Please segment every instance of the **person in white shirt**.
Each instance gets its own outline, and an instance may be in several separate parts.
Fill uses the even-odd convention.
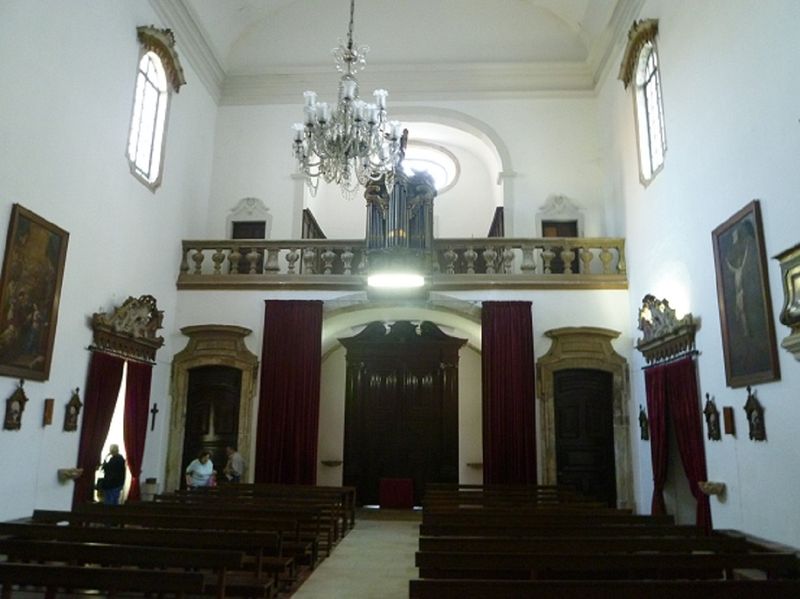
[[[198,457],[189,464],[185,472],[186,476],[186,483],[189,488],[193,488],[211,486],[214,479],[215,472],[213,468],[213,463],[210,459],[210,452],[206,450],[201,450]]]

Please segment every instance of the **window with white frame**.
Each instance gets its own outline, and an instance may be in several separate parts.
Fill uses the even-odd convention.
[[[127,156],[131,172],[143,183],[154,191],[160,185],[163,173],[165,135],[169,105],[172,91],[177,91],[185,81],[174,47],[175,40],[171,30],[160,30],[149,27],[138,27],[137,32],[142,48],[142,54],[139,61],[130,129],[128,139]]]
[[[139,67],[128,146],[128,158],[133,173],[150,187],[155,188],[160,181],[163,153],[165,127],[169,96],[164,68],[159,57],[153,52],[146,52],[139,63]]]
[[[656,45],[651,41],[644,44],[640,53],[635,81],[636,107],[640,172],[643,182],[651,181],[664,164],[666,145],[660,75]]]
[[[659,60],[656,39],[658,32],[658,19],[647,19],[634,22],[628,34],[628,41],[620,68],[619,77],[626,89],[631,86],[634,92],[633,96],[636,125],[640,180],[646,186],[663,167],[666,149],[666,140]]]

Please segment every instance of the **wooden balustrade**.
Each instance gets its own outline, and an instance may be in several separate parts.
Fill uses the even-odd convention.
[[[426,273],[428,285],[431,290],[494,288],[619,289],[628,288],[623,238],[466,238],[462,239],[436,239],[425,263],[430,265],[430,272]],[[365,240],[302,239],[298,240],[238,240],[183,240],[178,289],[272,288],[363,289],[369,268]]]

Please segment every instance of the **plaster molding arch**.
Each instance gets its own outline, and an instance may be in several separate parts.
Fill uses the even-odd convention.
[[[472,135],[489,147],[497,161],[497,185],[502,185],[502,194],[504,213],[504,224],[505,230],[510,237],[514,235],[513,219],[514,209],[514,190],[513,181],[517,174],[514,170],[510,150],[498,132],[486,122],[461,111],[445,108],[426,106],[398,106],[392,108],[392,117],[402,121],[413,121],[428,122],[451,127]]]
[[[498,173],[507,176],[516,174],[513,168],[510,152],[502,138],[489,124],[466,113],[451,109],[427,106],[394,106],[391,111],[392,117],[402,121],[407,120],[414,120],[434,123],[452,127],[473,135],[488,145],[494,152],[498,161]]]
[[[481,333],[480,306],[472,303],[458,300],[432,298],[428,303],[416,305],[401,301],[376,303],[366,300],[330,310],[323,315],[322,339],[322,348],[323,360],[340,346],[338,338],[353,335],[353,330],[364,326],[373,321],[393,321],[402,320],[421,321],[426,320],[452,330],[455,334],[467,338],[467,346],[480,353],[481,349]]]

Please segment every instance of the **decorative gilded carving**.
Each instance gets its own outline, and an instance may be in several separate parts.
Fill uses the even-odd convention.
[[[94,341],[91,349],[120,356],[124,358],[153,363],[157,351],[164,343],[164,338],[156,335],[157,331],[162,328],[163,312],[157,309],[155,297],[148,295],[144,295],[137,298],[129,297],[124,303],[110,314],[101,312],[92,315],[92,326],[94,333]]]
[[[773,257],[780,262],[784,296],[784,305],[779,317],[780,322],[791,329],[791,334],[782,340],[781,346],[794,355],[795,359],[800,360],[800,243]]]
[[[643,298],[640,310],[638,328],[643,332],[643,337],[637,341],[637,348],[644,356],[648,364],[670,359],[686,352],[695,351],[695,336],[697,325],[691,314],[686,314],[683,318],[678,319],[674,309],[670,307],[667,299],[659,300],[649,294]]]
[[[19,386],[6,401],[6,409],[3,427],[6,430],[19,430],[21,427],[21,419],[28,399],[23,388],[24,384],[24,380],[20,379]]]
[[[176,50],[174,33],[169,29],[158,29],[154,25],[137,27],[137,37],[144,50],[154,52],[161,60],[165,70],[168,82],[173,90],[178,93],[181,86],[186,83],[183,69]]]
[[[658,33],[658,19],[647,19],[645,20],[635,21],[628,33],[628,41],[619,70],[618,79],[622,81],[626,89],[632,82],[641,50],[644,45],[655,40]]]
[[[764,412],[763,408],[758,400],[752,392],[750,386],[747,387],[748,396],[744,407],[747,417],[749,428],[749,439],[755,441],[766,441],[766,435],[764,417]]]
[[[721,440],[720,421],[719,412],[714,402],[709,393],[706,393],[706,401],[703,412],[705,417],[707,428],[707,439],[717,441]]]

